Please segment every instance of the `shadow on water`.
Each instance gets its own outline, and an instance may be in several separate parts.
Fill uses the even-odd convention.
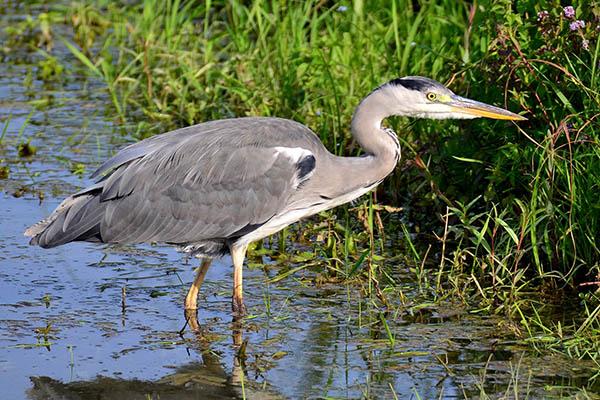
[[[269,400],[282,399],[283,397],[264,385],[248,380],[242,384],[241,380],[245,378],[241,365],[244,363],[243,356],[238,354],[233,364],[233,370],[228,374],[225,370],[219,355],[210,349],[209,342],[202,334],[199,326],[195,325],[197,340],[195,344],[199,345],[201,361],[174,367],[175,371],[153,381],[146,381],[138,379],[123,379],[100,376],[92,380],[65,383],[47,376],[31,377],[32,387],[27,390],[27,397],[34,400],[74,400],[87,399],[110,400],[141,400],[156,399],[164,400],[175,399],[179,400],[192,399],[244,399],[242,398]]]
[[[593,366],[554,355],[537,356],[518,344],[506,340],[499,319],[472,316],[455,309],[447,311],[431,308],[389,318],[389,332],[382,326],[379,310],[369,310],[369,299],[362,298],[358,288],[331,285],[317,288],[293,277],[269,285],[269,271],[259,267],[249,268],[245,277],[246,299],[251,315],[236,336],[230,318],[231,264],[229,258],[214,262],[201,293],[199,317],[202,328],[199,335],[188,328],[180,335],[184,323],[181,304],[196,261],[185,262],[174,249],[162,246],[108,247],[79,243],[47,250],[29,247],[22,233],[26,227],[51,212],[64,195],[90,183],[75,172],[80,164],[87,167],[86,174],[119,147],[133,139],[121,135],[105,112],[109,103],[100,83],[84,78],[77,70],[62,81],[49,84],[33,78],[30,88],[24,87],[23,76],[35,68],[39,54],[21,54],[18,62],[0,63],[0,127],[8,126],[0,148],[0,158],[11,169],[7,179],[0,179],[0,386],[3,398],[61,399],[236,398],[361,398],[407,398],[418,395],[424,399],[478,397],[483,389],[493,396],[517,385],[519,392],[547,398],[569,392],[569,387],[582,387],[594,372]],[[59,42],[53,54],[66,64],[75,62]],[[27,157],[19,156],[17,148],[25,140],[38,150]],[[35,109],[30,102],[47,99],[47,106]],[[123,289],[127,300],[122,308]],[[0,16],[2,22],[12,17]]]
[[[106,400],[139,399],[147,400],[152,399],[208,399],[241,398],[224,382],[210,380],[211,376],[207,376],[208,383],[192,379],[181,384],[176,384],[157,382],[147,382],[135,380],[122,380],[102,377],[92,381],[65,384],[59,381],[46,377],[32,377],[33,388],[29,390],[29,397],[36,400],[57,399],[72,400],[89,398]],[[182,375],[187,377],[189,371],[183,370]],[[193,372],[200,373],[201,369]]]

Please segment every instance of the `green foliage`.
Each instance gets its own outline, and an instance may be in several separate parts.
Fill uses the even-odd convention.
[[[48,51],[52,50],[54,43],[52,29],[52,25],[58,21],[56,14],[43,13],[39,13],[36,18],[29,15],[25,18],[14,22],[3,27],[3,42],[0,43],[0,60],[4,61],[8,59],[14,62],[18,62],[18,49],[23,47],[31,51],[36,51],[42,49]],[[0,13],[5,10],[0,9]]]
[[[0,180],[3,179],[8,179],[10,175],[10,167],[7,165],[0,165]],[[0,160],[1,163],[4,164],[4,160]]]
[[[247,115],[276,115],[306,122],[323,135],[329,145],[344,153],[349,147],[347,123],[357,102],[374,87],[396,75],[423,74],[440,77],[454,60],[459,60],[464,52],[461,26],[465,5],[451,1],[415,10],[408,1],[393,2],[356,2],[353,7],[327,6],[317,0],[299,3],[257,1],[248,6],[238,2],[213,1],[200,4],[193,2],[148,0],[128,8],[109,2],[80,4],[68,10],[68,20],[73,22],[78,50],[72,51],[93,73],[101,75],[115,93],[115,106],[124,117],[130,105],[160,126],[153,132],[144,132],[144,136],[169,128],[216,118]],[[451,43],[435,38],[459,37]],[[446,55],[440,58],[437,53],[444,50]],[[417,38],[432,38],[420,43]],[[96,32],[85,36],[82,32]]]
[[[25,141],[27,142],[22,142],[17,145],[17,150],[19,157],[25,157],[23,158],[34,156],[37,152],[37,148],[30,143],[30,141]]]
[[[49,56],[43,60],[38,63],[38,78],[44,81],[56,80],[60,78],[63,72],[64,68],[58,61],[55,57]]]

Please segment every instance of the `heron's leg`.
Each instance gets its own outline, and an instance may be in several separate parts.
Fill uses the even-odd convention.
[[[211,258],[203,258],[195,278],[189,290],[185,300],[185,310],[197,310],[197,299],[199,290],[204,280],[209,267],[211,263]]]
[[[238,385],[243,385],[243,383],[245,372],[245,365],[247,357],[246,350],[248,340],[243,340],[242,331],[242,321],[237,321],[239,322],[234,322],[233,335],[233,343],[236,349],[235,356],[233,360],[233,365],[230,379],[233,384]]]
[[[180,334],[183,334],[183,332],[186,326],[189,326],[192,331],[193,332],[197,334],[201,334],[201,328],[198,321],[197,314],[197,310],[195,309],[185,309],[184,314],[186,321],[186,325],[184,325],[184,327],[180,332]]]
[[[232,309],[234,317],[240,317],[246,314],[246,309],[243,300],[243,284],[242,280],[243,276],[243,263],[248,245],[235,246],[237,245],[231,245],[230,250],[234,268],[233,275],[233,286]]]

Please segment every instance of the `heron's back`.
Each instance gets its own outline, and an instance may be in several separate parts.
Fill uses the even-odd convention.
[[[112,243],[166,242],[185,246],[192,251],[211,253],[222,252],[226,244],[260,227],[284,209],[290,198],[315,167],[315,156],[327,152],[313,132],[299,123],[284,119],[255,117],[211,121],[149,138],[124,148],[100,167],[92,176],[102,176],[97,183],[67,198],[49,217],[28,229],[25,234],[32,237],[31,243],[46,247],[52,247],[73,241],[96,241]]]

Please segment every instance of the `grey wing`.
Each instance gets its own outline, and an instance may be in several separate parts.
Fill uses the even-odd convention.
[[[193,135],[175,143],[157,144],[149,142],[145,156],[139,148],[119,154],[115,157],[117,165],[109,165],[114,171],[101,181],[102,189],[99,199],[105,210],[100,225],[100,235],[103,242],[124,243],[152,242],[191,243],[208,239],[231,239],[257,228],[284,209],[290,197],[309,176],[315,166],[315,159],[311,151],[300,147],[266,147],[257,143],[236,140],[230,136]]]

